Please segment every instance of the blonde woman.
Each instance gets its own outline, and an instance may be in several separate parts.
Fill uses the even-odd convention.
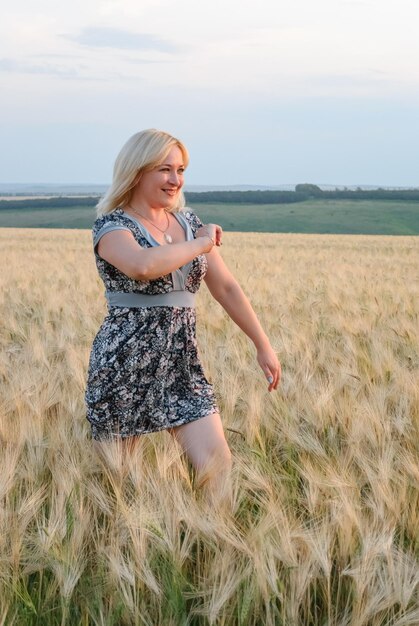
[[[151,129],[134,134],[122,148],[115,162],[112,185],[97,207],[97,218],[93,226],[93,245],[98,272],[104,283],[109,311],[93,341],[89,364],[86,394],[87,418],[91,425],[93,438],[98,441],[117,440],[132,444],[141,435],[166,429],[179,442],[197,473],[210,484],[219,486],[220,476],[228,475],[231,459],[214,393],[200,363],[196,341],[194,300],[201,281],[205,281],[212,295],[255,344],[258,361],[267,379],[269,392],[276,389],[280,379],[280,363],[249,302],[235,279],[225,265],[216,247],[221,244],[222,229],[214,224],[204,225],[191,210],[185,209],[182,188],[189,158],[187,150],[181,142],[167,133]],[[207,472],[211,466],[216,468],[212,475]]]

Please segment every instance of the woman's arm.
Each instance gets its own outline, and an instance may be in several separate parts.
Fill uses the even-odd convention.
[[[163,245],[150,248],[142,248],[136,241],[132,233],[124,230],[115,230],[103,235],[99,241],[97,249],[98,255],[129,277],[135,280],[151,280],[166,275],[191,261],[197,256],[211,250],[215,241],[215,225],[208,225],[208,229],[195,239],[191,241],[167,245]]]
[[[213,248],[207,256],[208,262],[208,269],[205,281],[212,295],[226,311],[230,317],[253,342],[257,351],[257,359],[269,382],[269,391],[277,388],[281,374],[280,364],[267,336],[263,330],[257,317],[249,301],[238,283],[226,266],[217,249]]]

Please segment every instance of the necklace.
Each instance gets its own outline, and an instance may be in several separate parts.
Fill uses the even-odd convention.
[[[162,233],[164,238],[165,242],[169,244],[173,242],[171,235],[167,233],[167,231],[170,225],[169,217],[168,216],[166,211],[165,209],[165,213],[167,221],[167,225],[165,229],[162,229],[155,224],[149,219],[140,213],[129,204],[128,205],[134,212],[135,213],[150,223],[158,230]]]

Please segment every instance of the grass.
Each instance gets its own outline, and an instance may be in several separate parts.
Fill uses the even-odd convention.
[[[419,235],[419,202],[362,200],[322,200],[318,199],[299,203],[278,205],[219,205],[197,204],[192,206],[205,222],[220,223],[225,230],[233,231],[335,234],[371,234],[394,235]]]
[[[312,233],[406,235],[419,235],[419,203],[414,201],[370,200],[313,200],[298,203],[271,205],[224,204],[193,204],[192,207],[205,222],[213,222],[221,224],[226,231],[256,232],[277,232]],[[8,208],[8,203],[3,201],[0,212],[0,227],[55,228],[90,228],[95,218],[95,211],[93,207],[83,205],[65,208],[60,207]]]
[[[95,218],[95,211],[93,207],[81,205],[63,208],[64,207],[44,207],[11,209],[7,208],[7,204],[3,203],[6,208],[1,208],[0,213],[0,228],[41,228],[68,229],[72,228],[79,229],[83,229],[90,228]]]
[[[143,437],[134,457],[124,466],[118,450],[110,446],[104,462],[93,453],[83,400],[87,362],[93,338],[106,312],[103,290],[94,265],[89,231],[0,229],[1,274],[0,279],[0,444],[0,623],[9,626],[95,625],[281,626],[410,626],[419,623],[419,464],[419,401],[418,246],[415,237],[392,237],[227,233],[222,251],[226,261],[243,286],[280,355],[284,378],[279,392],[269,395],[252,347],[203,287],[198,300],[198,339],[206,371],[214,383],[234,461],[233,482],[234,502],[231,514],[212,511],[194,489],[189,466],[171,437],[163,432]]]

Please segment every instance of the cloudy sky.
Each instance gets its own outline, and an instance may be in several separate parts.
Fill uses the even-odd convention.
[[[2,8],[0,31],[0,183],[48,182],[55,183],[109,183],[116,153],[128,137],[139,130],[152,127],[164,129],[184,140],[192,156],[186,179],[191,184],[247,184],[276,185],[303,182],[343,185],[363,184],[397,186],[419,186],[418,148],[419,144],[419,5],[416,0],[214,0],[207,2],[192,0],[75,0],[64,4],[52,0],[15,0]]]

